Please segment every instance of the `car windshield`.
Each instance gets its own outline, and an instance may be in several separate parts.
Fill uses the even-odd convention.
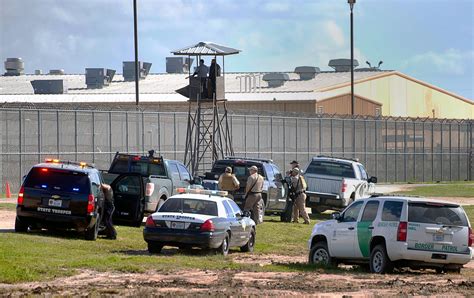
[[[349,178],[355,178],[355,174],[351,164],[342,162],[318,161],[316,160],[311,162],[306,171],[306,174],[313,174],[333,176]]]
[[[145,176],[153,175],[160,176],[166,176],[165,168],[163,164],[157,159],[148,159],[130,160],[130,164],[128,159],[116,159],[111,166],[109,172],[117,174],[130,173],[136,173]]]
[[[170,198],[162,205],[158,212],[177,213],[188,213],[205,215],[218,216],[217,206],[216,202],[207,200],[186,198]]]
[[[33,168],[28,175],[24,183],[24,187],[48,190],[49,191],[63,191],[84,194],[90,194],[90,185],[88,175],[82,172],[78,172],[66,170],[62,170],[50,168],[41,168]]]
[[[408,216],[408,222],[417,222],[421,223],[447,225],[464,226],[468,226],[468,222],[465,214],[462,208],[458,206],[452,205],[448,205],[440,203],[409,203]]]

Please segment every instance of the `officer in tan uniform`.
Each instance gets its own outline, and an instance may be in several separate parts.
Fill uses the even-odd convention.
[[[300,169],[296,167],[291,170],[291,182],[296,192],[297,197],[294,203],[293,210],[293,222],[298,223],[299,218],[300,214],[304,220],[304,224],[309,224],[310,220],[308,215],[305,209],[306,196],[305,192],[306,186],[304,180],[300,174]]]
[[[263,222],[263,203],[262,194],[264,178],[258,172],[258,168],[255,166],[251,166],[249,169],[250,176],[248,177],[246,185],[246,191],[245,200],[244,211],[252,211],[252,219],[258,224]]]
[[[232,168],[227,166],[224,173],[220,175],[218,182],[219,189],[222,190],[227,191],[232,194],[235,190],[239,189],[240,185],[240,183],[234,174],[232,174]]]

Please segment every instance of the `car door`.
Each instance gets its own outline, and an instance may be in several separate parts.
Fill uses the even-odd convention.
[[[333,234],[331,239],[331,243],[330,247],[331,255],[335,257],[346,258],[353,258],[356,256],[355,251],[355,246],[357,229],[356,228],[357,224],[357,220],[364,201],[357,201],[352,204],[342,213],[340,218],[334,227]]]
[[[249,221],[249,217],[243,217],[241,209],[238,206],[233,200],[228,200],[228,201],[232,208],[239,224],[241,228],[239,228],[240,232],[240,237],[239,235],[240,243],[237,245],[241,246],[247,243],[250,237],[251,225],[250,227]]]
[[[283,179],[282,175],[279,169],[276,165],[272,165],[273,169],[274,177],[274,181],[277,191],[277,196],[276,201],[277,199],[277,204],[276,209],[284,210],[286,205],[286,202],[287,190],[284,185],[282,181]]]
[[[223,203],[226,212],[226,216],[228,221],[230,225],[231,233],[231,237],[230,246],[236,246],[240,243],[240,239],[243,231],[241,224],[235,214],[228,200],[224,200]]]
[[[114,215],[114,219],[131,221],[139,223],[143,219],[144,202],[145,204],[143,179],[140,174],[128,173],[118,176],[111,184],[114,195],[114,202],[115,208]]]
[[[180,175],[181,183],[187,187],[189,186],[192,178],[190,174],[184,165],[177,163],[177,165]]]
[[[184,187],[186,188],[189,184],[184,182],[181,178],[178,167],[177,163],[173,161],[168,161],[168,172],[172,182],[172,193],[175,194],[176,187],[177,188]]]
[[[265,176],[267,177],[268,183],[267,204],[267,209],[275,209],[276,206],[278,202],[278,190],[276,185],[275,182],[274,174],[272,166],[268,164],[263,164],[265,172]]]
[[[379,207],[379,200],[369,200],[364,206],[362,215],[360,219],[357,224],[357,248],[355,249],[356,257],[361,258],[370,258],[370,242],[372,238],[372,233],[374,229],[374,220],[376,219]]]

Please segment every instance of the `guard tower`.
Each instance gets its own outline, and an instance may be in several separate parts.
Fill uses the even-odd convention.
[[[210,56],[215,59],[219,67],[215,66],[212,73],[207,77],[193,76],[192,67],[188,67],[189,71],[189,85],[180,89],[176,90],[176,92],[188,98],[189,106],[187,131],[185,147],[185,153],[184,162],[191,171],[193,175],[198,175],[210,170],[215,161],[229,155],[234,155],[227,115],[225,92],[225,56],[238,54],[240,50],[208,42],[200,42],[194,45],[171,52],[175,55],[179,55],[188,56],[188,58],[195,57],[197,68],[203,56]],[[209,60],[206,65],[212,70]],[[222,72],[219,71],[222,66]]]

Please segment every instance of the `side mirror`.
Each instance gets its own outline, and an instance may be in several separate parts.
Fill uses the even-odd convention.
[[[243,217],[250,217],[251,216],[251,212],[249,211],[243,211],[242,216]]]
[[[242,214],[240,212],[236,212],[238,213],[235,213],[235,217],[238,218],[242,218]]]
[[[338,221],[341,219],[341,213],[337,212],[333,212],[335,213],[332,213],[332,218]]]
[[[377,177],[373,176],[369,178],[368,181],[370,183],[377,183]]]

